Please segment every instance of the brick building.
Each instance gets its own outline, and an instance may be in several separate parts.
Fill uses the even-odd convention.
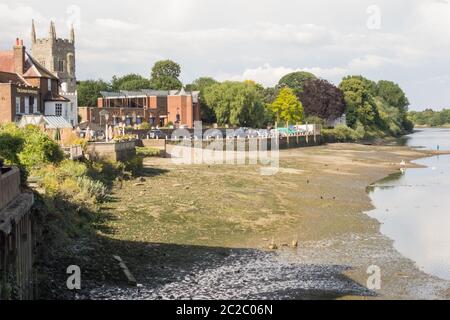
[[[59,116],[64,116],[64,110],[67,110],[70,101],[59,94],[59,79],[48,70],[37,62],[32,56],[27,53],[22,40],[17,39],[12,51],[0,51],[0,122],[15,122],[19,121],[22,115],[41,114]]]
[[[105,124],[105,119],[100,116],[100,111],[107,111],[109,115],[109,123],[115,125],[122,123],[129,125],[139,124],[143,122],[147,122],[154,127],[163,127],[171,123],[178,126],[185,126],[192,128],[195,121],[200,120],[200,113],[199,92],[187,92],[183,90],[162,91],[158,90],[142,90],[134,92],[130,91],[110,92],[101,92],[102,96],[98,100],[98,104],[97,108],[79,107],[79,114],[82,120],[101,124]]]

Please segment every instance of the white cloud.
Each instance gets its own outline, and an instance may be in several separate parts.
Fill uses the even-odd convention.
[[[131,23],[115,19],[96,19],[95,22],[96,25],[101,28],[114,29],[116,30],[129,31],[135,30],[140,28],[140,26],[136,24]]]
[[[391,59],[384,57],[376,55],[366,55],[363,57],[356,58],[352,60],[351,60],[348,66],[350,71],[351,69],[353,73],[355,73],[365,71],[370,69],[379,68],[384,66],[388,64],[392,64],[394,61]]]
[[[342,77],[348,73],[348,69],[335,67],[336,68],[322,68],[318,67],[308,68],[299,68],[297,69],[280,66],[278,67],[273,67],[267,63],[262,66],[256,68],[250,69],[246,69],[242,74],[236,75],[225,74],[219,75],[216,78],[220,80],[231,80],[236,81],[253,80],[266,86],[272,86],[276,85],[281,78],[286,74],[298,71],[305,71],[310,72],[321,78],[331,78]]]

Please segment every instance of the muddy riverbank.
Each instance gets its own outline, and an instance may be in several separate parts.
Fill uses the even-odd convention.
[[[192,298],[225,299],[233,298],[292,299],[342,298],[349,299],[393,299],[448,298],[449,282],[425,274],[417,269],[413,262],[401,256],[392,246],[392,241],[380,234],[380,224],[363,213],[373,208],[366,190],[367,186],[400,169],[400,163],[431,155],[430,151],[415,151],[406,147],[368,146],[349,144],[335,144],[325,146],[281,151],[280,172],[273,176],[261,176],[259,165],[175,165],[168,159],[147,159],[143,179],[125,182],[122,187],[114,188],[114,200],[103,207],[96,234],[72,249],[72,254],[61,263],[61,275],[56,275],[49,294],[84,299],[186,299]],[[79,264],[83,272],[83,289],[75,294],[64,291],[65,279],[64,264]],[[367,267],[378,265],[382,273],[382,290],[374,291],[366,289]],[[112,257],[113,254],[121,255],[141,286],[135,287],[129,285]],[[277,244],[278,250],[268,250],[271,243]]]

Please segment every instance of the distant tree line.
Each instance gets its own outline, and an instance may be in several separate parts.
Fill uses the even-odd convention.
[[[410,113],[408,118],[409,102],[405,94],[398,84],[384,80],[375,82],[360,76],[348,76],[337,86],[308,72],[298,71],[283,76],[275,86],[266,88],[259,84],[249,80],[241,82],[235,81],[220,82],[210,77],[201,77],[184,86],[187,91],[200,91],[202,120],[207,123],[217,123],[221,125],[256,127],[279,124],[293,124],[307,122],[318,122],[325,125],[346,114],[348,129],[342,131],[353,132],[359,137],[367,137],[387,135],[397,136],[410,132],[413,127]],[[78,85],[79,105],[96,106],[100,91],[136,90],[145,89],[170,90],[181,89],[183,85],[179,78],[181,73],[180,65],[170,60],[156,62],[148,79],[140,75],[130,74],[120,77],[113,77],[111,81],[96,80],[80,81]]]
[[[450,126],[450,109],[444,109],[441,111],[435,111],[429,108],[419,112],[417,111],[410,111],[409,116],[410,120],[416,125],[423,126],[435,127],[446,126]]]

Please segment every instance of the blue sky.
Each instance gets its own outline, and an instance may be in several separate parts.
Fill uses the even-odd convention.
[[[401,0],[391,1],[339,0],[261,0],[257,1],[229,0],[156,0],[100,1],[0,0],[0,49],[10,49],[16,37],[22,37],[29,46],[31,19],[35,18],[38,37],[47,36],[50,18],[55,20],[58,36],[67,37],[69,24],[75,23],[77,42],[77,79],[99,78],[110,79],[112,75],[120,75],[132,72],[148,76],[155,60],[170,58],[182,65],[182,80],[186,83],[200,76],[211,76],[221,80],[229,79],[240,80],[252,79],[267,86],[274,85],[283,74],[297,70],[308,70],[336,84],[347,74],[361,74],[374,80],[386,79],[398,82],[406,92],[414,109],[450,107],[450,3],[446,0]]]

